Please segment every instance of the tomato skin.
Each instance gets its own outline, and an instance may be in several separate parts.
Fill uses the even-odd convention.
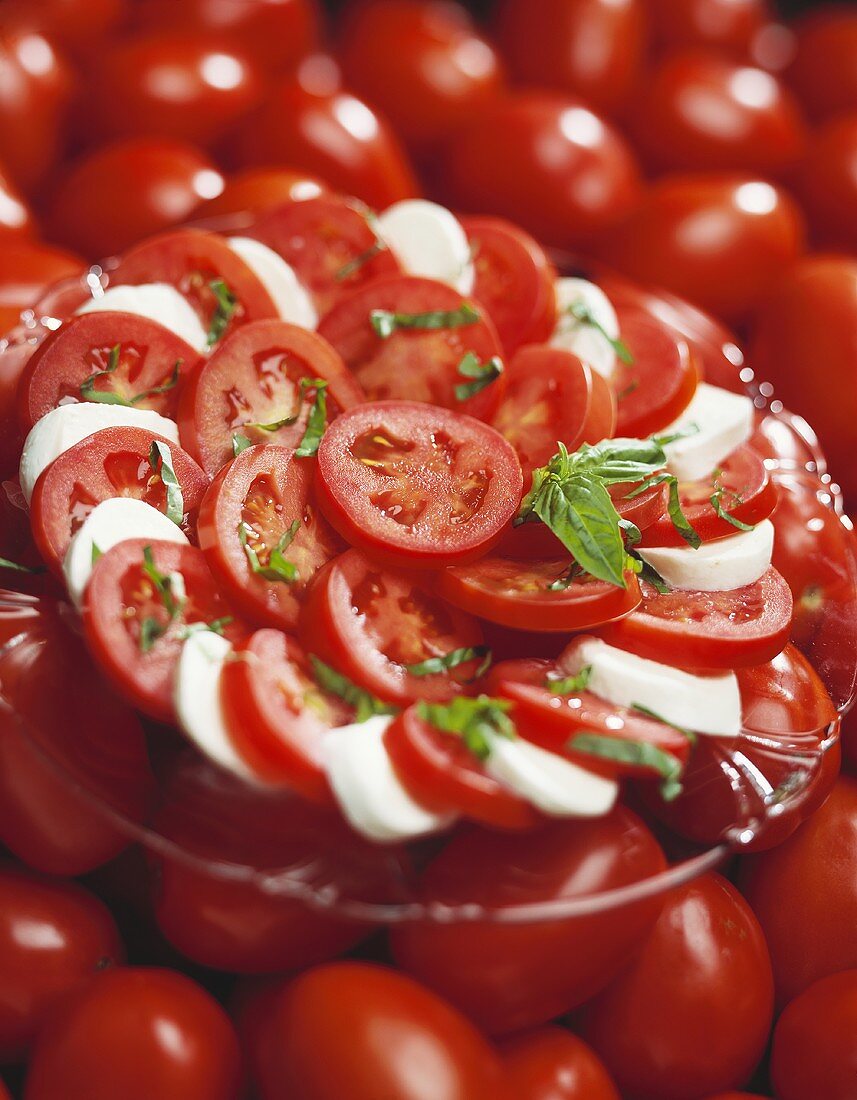
[[[618,4],[604,0],[549,0],[536,8],[525,0],[506,0],[499,5],[495,18],[495,34],[512,74],[520,84],[554,88],[580,97],[610,115],[626,104],[641,74],[646,44],[646,10],[641,0],[622,0]]]
[[[749,176],[714,174],[671,176],[654,183],[633,212],[597,245],[598,256],[638,282],[664,287],[732,324],[747,319],[783,269],[802,253],[804,232],[801,212],[788,194],[775,186]]]
[[[655,42],[668,49],[696,46],[711,46],[722,50],[731,56],[744,57],[749,54],[751,45],[758,32],[771,17],[771,11],[767,0],[651,0],[648,6]]]
[[[558,95],[533,91],[508,96],[466,123],[448,139],[441,160],[439,182],[453,205],[470,212],[503,216],[517,223],[549,246],[572,249],[588,246],[593,239],[628,213],[640,196],[639,171],[632,152],[618,132],[589,111],[582,101]]]
[[[48,223],[54,238],[93,258],[103,258],[119,252],[141,239],[186,219],[203,199],[212,197],[222,190],[223,180],[215,164],[198,148],[184,143],[147,138],[133,138],[105,146],[83,157],[65,175],[54,191],[47,213]]]
[[[86,268],[83,261],[69,252],[34,242],[4,239],[0,257],[0,328],[4,334],[18,323],[22,310],[32,307],[51,285],[61,279],[82,274]]]
[[[42,1031],[34,1051],[25,1092],[27,1100],[46,1100],[61,1095],[67,1100],[114,1100],[120,1094],[130,1100],[147,1100],[154,1096],[167,1100],[237,1100],[241,1058],[237,1038],[226,1014],[212,997],[192,981],[175,971],[141,968],[121,968],[101,974],[64,1003]]]
[[[620,1086],[642,1100],[685,1100],[707,1097],[713,1090],[743,1085],[763,1054],[773,1015],[773,985],[770,961],[763,934],[748,905],[733,886],[718,874],[709,873],[667,895],[658,922],[630,966],[583,1010],[583,1033]],[[711,1040],[717,1035],[717,1059],[711,1058]]]
[[[0,931],[0,1063],[5,1065],[23,1060],[53,1006],[89,976],[109,966],[123,961],[124,951],[115,923],[104,904],[74,883],[62,883],[6,867],[0,868],[0,901],[4,923]]]
[[[822,1095],[828,1100],[847,1100],[853,1093],[857,1068],[854,1035],[857,1024],[857,970],[852,969],[820,979],[788,1005],[775,1026],[771,1059],[771,1077],[780,1100],[809,1100]]]
[[[243,126],[233,155],[241,168],[275,163],[289,164],[317,175],[344,194],[353,195],[379,210],[400,199],[413,197],[420,192],[413,171],[394,131],[371,107],[342,88],[338,71],[330,58],[309,58],[293,77],[289,77],[277,84],[263,106]]]
[[[504,1068],[516,1096],[521,1100],[620,1100],[619,1094],[606,1070],[592,1050],[577,1036],[557,1025],[526,1033],[509,1040],[501,1045]]]
[[[852,252],[857,251],[857,229],[854,224],[853,212],[857,206],[857,106],[852,112],[833,119],[822,126],[812,137],[805,157],[797,172],[796,189],[806,211],[811,228],[819,243],[832,249],[845,247]]]
[[[391,929],[391,946],[397,963],[456,1004],[491,1034],[505,1034],[546,1022],[590,998],[617,973],[654,922],[660,907],[660,898],[588,916],[542,921],[530,925],[488,920],[449,924],[402,924]],[[649,830],[623,806],[602,819],[548,824],[536,833],[501,834],[479,829],[457,834],[429,866],[422,879],[427,897],[450,903],[465,899],[501,912],[504,907],[587,894],[643,879],[660,872],[665,866],[663,855]]]
[[[785,75],[808,111],[815,119],[824,120],[846,111],[857,109],[857,76],[853,62],[857,56],[857,17],[850,7],[827,4],[807,12],[795,26],[797,37],[796,53]]]
[[[0,236],[5,241],[7,236],[15,238],[30,238],[35,234],[36,228],[35,217],[25,198],[4,171],[0,169]]]
[[[742,860],[739,877],[740,887],[759,920],[769,945],[774,969],[778,1005],[783,1006],[821,978],[835,972],[857,967],[857,949],[852,932],[857,914],[857,780],[842,775],[825,804],[786,841],[774,849]]]
[[[218,218],[231,215],[262,214],[288,202],[305,200],[318,197],[327,190],[326,185],[320,180],[308,173],[285,168],[251,168],[227,176],[224,188],[218,196],[202,201],[194,213],[195,218]]]
[[[375,106],[388,118],[410,149],[425,154],[466,116],[477,112],[496,98],[505,85],[502,64],[490,43],[478,33],[464,7],[443,2],[424,3],[413,0],[374,0],[368,3],[354,3],[342,16],[338,54],[346,80],[356,93]]]

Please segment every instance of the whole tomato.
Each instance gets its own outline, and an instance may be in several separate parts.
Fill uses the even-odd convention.
[[[802,258],[775,281],[757,315],[753,331],[750,360],[758,375],[774,384],[776,396],[792,408],[798,408],[818,434],[835,480],[839,481],[847,494],[857,493],[857,469],[853,453],[854,426],[857,421],[857,375],[853,369],[857,356],[857,259],[844,256],[822,255]]]
[[[500,0],[494,26],[495,35],[513,76],[521,83],[552,88],[579,96],[598,110],[610,114],[625,105],[639,78],[646,47],[646,5],[640,0],[543,0],[535,5],[529,0]]]
[[[797,39],[795,55],[785,74],[807,111],[816,119],[826,119],[843,112],[857,110],[857,12],[852,5],[823,5],[811,8],[795,26]]]
[[[528,92],[506,97],[474,119],[466,121],[449,140],[440,161],[438,183],[453,204],[465,211],[501,215],[521,224],[545,244],[571,249],[583,246],[631,211],[640,194],[640,177],[634,155],[619,133],[578,100],[548,93]]]
[[[823,978],[812,985],[789,1004],[775,1026],[771,1059],[771,1076],[779,1100],[853,1100],[857,1080],[857,970],[853,969]]]
[[[708,874],[671,892],[652,932],[629,967],[583,1011],[583,1036],[590,1042],[622,1089],[640,1100],[700,1100],[718,1089],[740,1086],[747,1081],[764,1051],[773,1015],[773,985],[770,960],[762,931],[745,901],[728,881],[716,874]]]
[[[5,240],[8,236],[21,237],[31,237],[35,231],[34,216],[26,201],[5,170],[0,169],[0,238]]]
[[[327,191],[327,187],[322,181],[307,173],[285,168],[259,168],[246,170],[228,176],[222,192],[214,198],[203,201],[194,212],[194,218],[204,218],[246,214],[261,214],[284,203],[314,198]]]
[[[33,306],[51,284],[60,280],[83,273],[85,266],[82,260],[65,251],[27,240],[10,238],[3,240],[0,250],[0,334],[4,334],[18,323],[22,311]],[[0,372],[5,373],[5,364],[0,359]]]
[[[343,88],[338,66],[331,58],[319,54],[302,63],[295,75],[287,77],[276,86],[264,105],[245,123],[234,153],[242,166],[282,164],[318,175],[332,186],[378,208],[417,194],[418,188],[412,169],[394,131],[370,106]]]
[[[768,72],[741,64],[714,51],[697,49],[669,56],[649,76],[630,109],[630,128],[649,165],[658,171],[735,170],[777,175],[799,160],[806,146],[806,130],[799,106],[787,88]]]
[[[445,0],[371,0],[367,3],[358,1],[344,17],[340,33],[338,55],[346,78],[353,90],[384,113],[411,150],[427,154],[441,137],[494,100],[504,85],[502,65],[492,46],[477,32],[465,8]]]
[[[730,55],[742,58],[749,56],[752,44],[758,33],[773,16],[768,0],[649,0],[647,8],[651,22],[653,38],[656,44],[669,50],[698,46],[714,47]]]
[[[52,1007],[71,990],[93,974],[123,959],[123,947],[113,919],[104,904],[74,883],[48,879],[5,866],[0,869],[0,1063],[7,1064],[24,1059]]]
[[[147,136],[191,142],[206,146],[216,142],[261,101],[266,87],[257,63],[224,38],[183,31],[169,33],[162,30],[156,34],[115,42],[92,63],[89,76],[87,130],[107,139]]]
[[[119,968],[103,973],[63,1001],[42,1030],[34,1048],[24,1095],[27,1100],[154,1100],[237,1100],[240,1071],[240,1054],[236,1034],[224,1011],[205,990],[175,971],[140,968]]]
[[[6,0],[4,7],[4,25],[43,33],[72,55],[87,61],[101,49],[105,38],[114,32],[125,15],[128,7],[128,0]]]
[[[94,259],[107,257],[145,237],[186,219],[202,200],[216,196],[223,189],[223,179],[213,162],[199,149],[183,143],[145,138],[138,138],[106,146],[86,156],[74,165],[56,189],[48,210],[49,223],[55,237]]]
[[[798,170],[795,186],[806,212],[811,229],[818,242],[832,248],[841,247],[857,253],[857,109],[850,113],[830,120],[814,133],[805,156]]]
[[[507,1092],[503,1069],[496,1053],[468,1019],[408,976],[382,967],[354,962],[341,962],[315,968],[269,995],[268,1010],[257,1039],[262,1100],[290,1100],[299,1096],[314,1100],[374,1100],[420,1100],[429,1095],[434,1100],[521,1100]]]
[[[660,898],[589,915],[518,923],[494,919],[401,924],[391,930],[392,953],[400,965],[453,1002],[491,1033],[503,1034],[544,1023],[588,999],[615,975],[656,919]],[[556,903],[649,878],[664,869],[664,857],[650,831],[630,812],[621,807],[602,819],[552,824],[536,833],[505,834],[476,829],[456,836],[428,867],[422,883],[427,897],[440,904],[472,903],[493,912],[528,904]]]
[[[857,967],[857,941],[853,932],[857,922],[857,781],[842,775],[826,803],[787,840],[774,850],[744,859],[738,880],[762,927],[770,949],[779,1005],[785,1004],[817,980],[836,971]]]
[[[560,1027],[545,1027],[505,1041],[501,1047],[506,1077],[517,1100],[620,1100],[619,1094],[603,1065],[588,1045],[577,1036]]]
[[[56,162],[64,145],[66,116],[72,92],[72,74],[67,64],[49,39],[34,31],[15,29],[4,21],[0,36],[0,159],[16,184],[27,191],[39,185]]]
[[[803,247],[803,221],[798,207],[784,191],[759,178],[729,174],[667,176],[653,185],[630,215],[599,242],[597,250],[604,260],[640,282],[668,289],[735,325],[748,317],[783,268],[799,255]]]

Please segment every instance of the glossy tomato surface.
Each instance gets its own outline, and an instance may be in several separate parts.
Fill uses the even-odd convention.
[[[853,213],[857,207],[857,107],[851,112],[835,118],[826,123],[813,135],[802,163],[798,170],[796,187],[805,209],[813,235],[819,243],[832,249],[845,247],[852,253],[857,251],[857,230]]]
[[[857,71],[854,66],[857,55],[857,15],[849,5],[822,4],[808,11],[796,25],[797,47],[795,55],[786,73],[787,78],[811,114],[820,119],[832,117],[842,112],[857,109]]]
[[[318,197],[327,188],[324,184],[309,173],[286,168],[251,168],[227,176],[224,188],[216,197],[202,201],[196,211],[195,216],[202,218],[249,214],[261,214],[282,204]]]
[[[511,1086],[519,1100],[619,1100],[619,1094],[602,1063],[582,1039],[560,1026],[537,1029],[509,1040],[501,1045],[504,1067]]]
[[[30,241],[4,240],[0,254],[0,326],[5,334],[17,324],[22,311],[35,305],[37,301],[52,284],[59,280],[82,274],[84,270],[84,262],[69,252]],[[6,367],[4,354],[3,372],[5,376]]]
[[[0,234],[12,236],[31,237],[35,232],[35,217],[22,193],[18,189],[5,172],[0,171]]]
[[[648,6],[654,43],[669,49],[692,46],[709,46],[721,49],[726,53],[740,57],[748,56],[754,39],[773,14],[767,0],[650,0]]]

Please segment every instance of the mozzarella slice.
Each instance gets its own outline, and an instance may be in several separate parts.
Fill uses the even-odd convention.
[[[653,712],[666,722],[701,733],[722,736],[736,736],[742,728],[740,694],[736,675],[731,672],[706,676],[699,676],[646,659],[609,645],[599,638],[587,637],[581,639],[562,655],[562,668],[570,674],[578,674],[585,666],[591,669],[587,690],[614,704],[627,707],[641,706]]]
[[[36,423],[27,436],[24,444],[19,471],[22,493],[29,504],[36,481],[45,468],[68,449],[90,435],[105,428],[120,426],[139,427],[163,436],[178,444],[178,430],[175,422],[151,410],[93,402],[81,402],[62,405],[50,411]]]
[[[600,287],[584,279],[570,277],[557,279],[555,289],[558,320],[550,342],[553,346],[573,352],[605,378],[610,378],[616,368],[616,356],[614,348],[610,341],[619,339],[620,334],[618,318],[612,304]],[[576,319],[568,310],[578,302],[586,308],[596,324],[589,323]]]
[[[82,314],[103,311],[116,311],[130,313],[145,317],[158,323],[169,329],[200,353],[209,351],[207,335],[197,314],[186,299],[171,285],[163,283],[109,286],[102,295],[87,302],[75,312]]]
[[[292,267],[276,252],[261,242],[246,237],[231,237],[227,242],[231,248],[251,269],[268,292],[283,320],[313,331],[318,325],[318,316],[311,300]]]
[[[508,738],[490,734],[486,735],[490,752],[483,765],[490,776],[528,801],[544,814],[555,817],[597,817],[608,813],[614,805],[618,792],[618,783],[595,774],[522,738]]]
[[[234,748],[224,716],[220,695],[220,680],[222,669],[233,648],[228,640],[209,630],[200,630],[189,635],[183,645],[175,670],[173,697],[175,711],[180,727],[202,753],[222,768],[248,781],[255,781],[255,776]]]
[[[328,735],[325,743],[326,769],[330,783],[344,816],[355,830],[372,840],[386,842],[401,841],[439,831],[450,825],[454,819],[451,815],[441,815],[433,813],[414,801],[396,776],[384,743],[384,733],[391,719],[379,716],[362,723],[333,729]]]
[[[181,529],[156,508],[140,500],[126,497],[117,497],[102,501],[89,514],[70,542],[62,565],[70,597],[79,609],[93,568],[94,547],[103,553],[124,540],[139,538],[188,544],[188,538]]]
[[[468,240],[462,226],[449,210],[435,203],[420,199],[400,201],[390,206],[377,218],[378,233],[407,273],[430,278],[449,284],[464,295],[472,293],[475,274]]]
[[[700,383],[689,405],[677,420],[659,433],[666,436],[676,432],[689,432],[685,436],[665,446],[668,469],[681,481],[695,481],[708,477],[726,457],[752,436],[754,428],[754,406],[751,398],[705,383]]]
[[[730,591],[757,582],[771,565],[774,541],[774,526],[769,520],[764,520],[751,531],[704,543],[697,549],[690,547],[638,548],[639,556],[655,569],[671,588],[690,591]]]

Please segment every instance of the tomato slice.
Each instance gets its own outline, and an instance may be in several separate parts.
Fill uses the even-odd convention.
[[[174,419],[183,379],[196,371],[200,364],[198,353],[180,338],[158,323],[133,314],[105,311],[74,317],[48,336],[31,357],[20,385],[18,402],[20,419],[26,431],[51,409],[71,401],[104,400],[103,394],[113,395],[112,402],[155,411],[164,416]],[[99,397],[88,395],[86,382]]]
[[[505,829],[527,829],[538,825],[543,819],[529,803],[489,775],[479,760],[457,736],[435,728],[421,718],[414,707],[410,707],[396,718],[386,731],[384,740],[392,765],[400,780],[417,802],[437,813],[455,812],[489,826]]]
[[[748,446],[744,445],[736,449],[709,478],[700,481],[679,483],[680,502],[685,515],[702,540],[707,541],[736,534],[736,526],[717,514],[710,497],[722,488],[720,496],[722,506],[732,517],[748,525],[756,525],[771,515],[777,503],[777,490],[770,478],[763,460]],[[684,541],[666,513],[644,531],[642,546],[683,546]]]
[[[521,463],[526,487],[530,485],[533,470],[546,464],[556,452],[558,441],[564,443],[570,452],[574,452],[582,441],[589,422],[593,390],[593,372],[579,357],[565,350],[544,345],[532,345],[520,349],[513,357],[507,369],[506,388],[502,401],[491,423],[514,447]]]
[[[592,391],[589,411],[582,435],[582,442],[593,444],[616,435],[618,416],[618,408],[616,396],[608,381],[596,371],[592,371]]]
[[[69,542],[91,511],[104,500],[116,497],[129,497],[141,500],[166,514],[167,508],[167,491],[160,474],[150,464],[149,458],[153,442],[157,440],[169,449],[173,469],[182,491],[184,511],[183,529],[191,535],[195,529],[197,510],[208,486],[208,478],[188,454],[174,443],[145,429],[132,427],[114,427],[98,431],[65,451],[42,474],[36,484],[30,508],[33,536],[45,562],[59,575]]]
[[[530,659],[504,661],[494,666],[487,677],[486,692],[511,700],[515,704],[514,717],[519,734],[546,749],[560,753],[590,769],[613,776],[622,775],[652,776],[658,773],[650,767],[598,759],[569,748],[568,741],[579,733],[594,733],[600,736],[651,744],[686,763],[690,755],[690,740],[681,731],[632,709],[613,705],[586,691],[558,694],[550,690],[550,679],[564,675],[561,655],[557,661]]]
[[[332,524],[347,541],[374,557],[405,567],[438,567],[475,558],[489,550],[519,508],[523,484],[520,464],[511,446],[488,425],[462,414],[420,403],[391,401],[362,405],[342,414],[328,429],[319,448],[316,487],[321,507]]]
[[[482,646],[484,638],[478,622],[449,605],[412,574],[381,569],[355,550],[348,551],[327,565],[315,579],[302,610],[300,637],[307,651],[317,654],[372,694],[387,701],[405,705],[420,698],[446,699],[460,692],[479,668],[480,658],[469,660],[451,669],[431,674],[415,674],[409,669],[428,660],[443,657],[459,649]]]
[[[699,362],[689,343],[645,309],[621,306],[617,311],[622,339],[633,360],[627,364],[617,357],[617,365],[609,381],[617,399],[618,413],[616,432],[620,436],[645,437],[673,423],[690,403],[700,378]]]
[[[162,282],[173,285],[197,311],[204,330],[210,334],[212,345],[239,325],[249,321],[278,317],[278,310],[267,290],[249,266],[216,234],[198,229],[179,229],[152,237],[124,253],[110,275],[110,285],[133,285]],[[215,323],[218,313],[218,299],[212,284],[221,282],[235,299],[234,310],[220,333]]]
[[[627,588],[621,588],[585,575],[573,581],[565,589],[553,590],[548,586],[566,575],[570,563],[568,558],[526,562],[491,555],[472,564],[445,569],[438,577],[438,591],[451,602],[466,611],[503,626],[539,632],[562,632],[585,629],[608,622],[630,613],[640,602],[640,590],[636,577],[631,573],[626,574]]]
[[[554,288],[556,269],[536,240],[522,229],[503,219],[487,217],[466,217],[460,220],[471,246],[475,273],[473,293],[477,300],[486,307],[496,327],[506,353],[510,355],[523,344],[546,342],[553,331],[556,319],[556,302]]]
[[[322,752],[324,735],[328,729],[345,724],[352,720],[350,709],[340,700],[323,692],[316,683],[304,652],[294,639],[277,630],[262,629],[251,635],[239,651],[241,659],[225,664],[221,677],[221,698],[229,729],[236,749],[263,780],[286,786],[314,802],[329,803],[333,800],[324,769]]]
[[[476,321],[451,327],[399,329],[385,339],[376,334],[369,319],[374,309],[404,314],[456,313],[468,302],[450,286],[433,280],[411,276],[393,276],[369,282],[336,304],[322,319],[317,331],[336,348],[371,400],[401,399],[422,401],[490,420],[504,395],[505,379],[504,373],[469,398],[458,399],[456,387],[472,381],[459,373],[459,364],[471,352],[482,365],[503,354],[499,338],[485,309],[473,304],[472,308],[480,315]]]
[[[229,619],[222,628],[232,642],[247,633],[242,624],[231,617],[231,610],[215,586],[201,551],[191,546],[141,539],[125,540],[104,553],[96,563],[84,597],[83,621],[86,639],[97,662],[122,695],[150,717],[167,722],[173,721],[172,693],[174,670],[183,642],[184,631],[189,625]],[[161,575],[181,574],[186,594],[180,614],[172,619],[163,600],[144,568],[144,550],[150,546],[155,567]]]
[[[212,573],[236,607],[251,620],[287,629],[295,628],[307,585],[319,568],[339,551],[338,539],[315,508],[310,495],[313,470],[313,460],[294,457],[292,450],[277,446],[256,446],[246,449],[217,475],[200,506],[198,525],[199,542]],[[267,577],[258,570],[270,570],[274,549],[285,539],[282,555],[295,570],[294,578],[286,565]]]
[[[704,592],[672,590],[663,594],[641,581],[642,601],[637,610],[620,623],[613,624],[602,633],[609,642],[644,657],[683,667],[711,670],[752,666],[770,660],[782,650],[788,640],[792,619],[793,602],[790,589],[778,572],[771,566],[758,582],[732,591]]]
[[[318,335],[283,321],[269,320],[243,325],[223,341],[205,365],[186,384],[178,411],[180,434],[184,445],[210,475],[215,473],[233,457],[236,440],[296,447],[304,434],[316,390],[305,385],[316,377],[328,383],[326,395],[328,421],[332,421],[343,410],[364,401],[362,390],[345,367],[339,355]],[[258,425],[275,425],[285,420],[279,427],[262,428]]]
[[[283,204],[260,219],[250,234],[279,253],[294,270],[302,284],[311,293],[319,316],[328,312],[339,299],[374,279],[400,272],[399,264],[389,249],[378,250],[378,238],[372,226],[370,210],[355,200],[325,196],[303,201]]]

